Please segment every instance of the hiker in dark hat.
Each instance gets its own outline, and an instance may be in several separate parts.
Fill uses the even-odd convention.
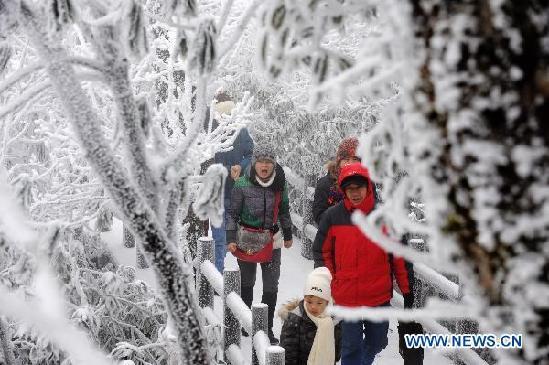
[[[337,178],[342,167],[348,164],[361,161],[356,152],[358,145],[358,139],[355,137],[349,137],[342,140],[337,151],[336,159],[328,162],[326,166],[327,174],[318,180],[315,190],[312,212],[314,221],[318,225],[322,215],[327,209],[343,200],[343,193],[337,183]]]
[[[263,284],[263,294],[261,302],[268,305],[268,335],[272,344],[278,344],[272,330],[274,313],[277,299],[278,285],[280,275],[281,253],[280,247],[290,248],[292,244],[292,223],[290,215],[287,185],[283,168],[277,163],[273,148],[267,142],[255,144],[252,160],[244,175],[236,180],[231,196],[231,202],[228,215],[226,236],[228,244],[228,250],[236,256],[241,273],[241,296],[245,304],[250,307],[253,300],[253,288],[255,284],[257,264],[261,264]]]

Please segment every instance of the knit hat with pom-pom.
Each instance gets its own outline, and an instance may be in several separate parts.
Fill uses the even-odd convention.
[[[336,165],[339,166],[340,161],[346,158],[356,156],[356,153],[358,145],[358,139],[355,137],[348,137],[343,139],[338,148],[336,157]]]

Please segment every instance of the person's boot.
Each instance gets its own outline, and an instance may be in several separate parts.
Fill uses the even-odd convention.
[[[241,297],[244,303],[245,303],[250,309],[253,301],[253,287],[241,286]],[[241,332],[242,336],[247,337],[250,335],[242,328]]]
[[[272,329],[273,325],[274,314],[276,305],[277,297],[277,293],[264,292],[262,298],[262,303],[267,304],[268,308],[268,335],[271,345],[279,345],[279,340],[275,337]]]

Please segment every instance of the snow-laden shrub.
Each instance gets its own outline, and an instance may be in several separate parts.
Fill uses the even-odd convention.
[[[73,231],[67,231],[57,243],[51,254],[51,262],[61,283],[66,303],[67,316],[76,324],[87,331],[90,337],[115,359],[120,360],[127,359],[139,364],[151,363],[164,364],[170,357],[167,341],[159,336],[166,325],[166,313],[164,304],[145,282],[136,279],[136,272],[134,267],[118,265],[108,249],[97,233],[77,230],[77,234]],[[23,364],[71,364],[64,354],[48,339],[47,334],[38,332],[31,326],[22,323],[10,322],[15,356]],[[34,262],[26,253],[18,252],[13,247],[3,247],[0,253],[0,267],[5,268],[0,273],[0,282],[13,288],[21,290],[32,298],[34,290],[33,283]]]

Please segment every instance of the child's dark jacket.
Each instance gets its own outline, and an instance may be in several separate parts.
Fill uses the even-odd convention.
[[[285,365],[306,365],[308,358],[316,333],[317,328],[314,322],[308,316],[304,308],[304,302],[296,300],[284,305],[278,312],[279,317],[282,319],[283,323],[280,339],[280,346],[285,349]],[[340,359],[341,353],[341,323],[334,325],[335,347],[336,362]]]

